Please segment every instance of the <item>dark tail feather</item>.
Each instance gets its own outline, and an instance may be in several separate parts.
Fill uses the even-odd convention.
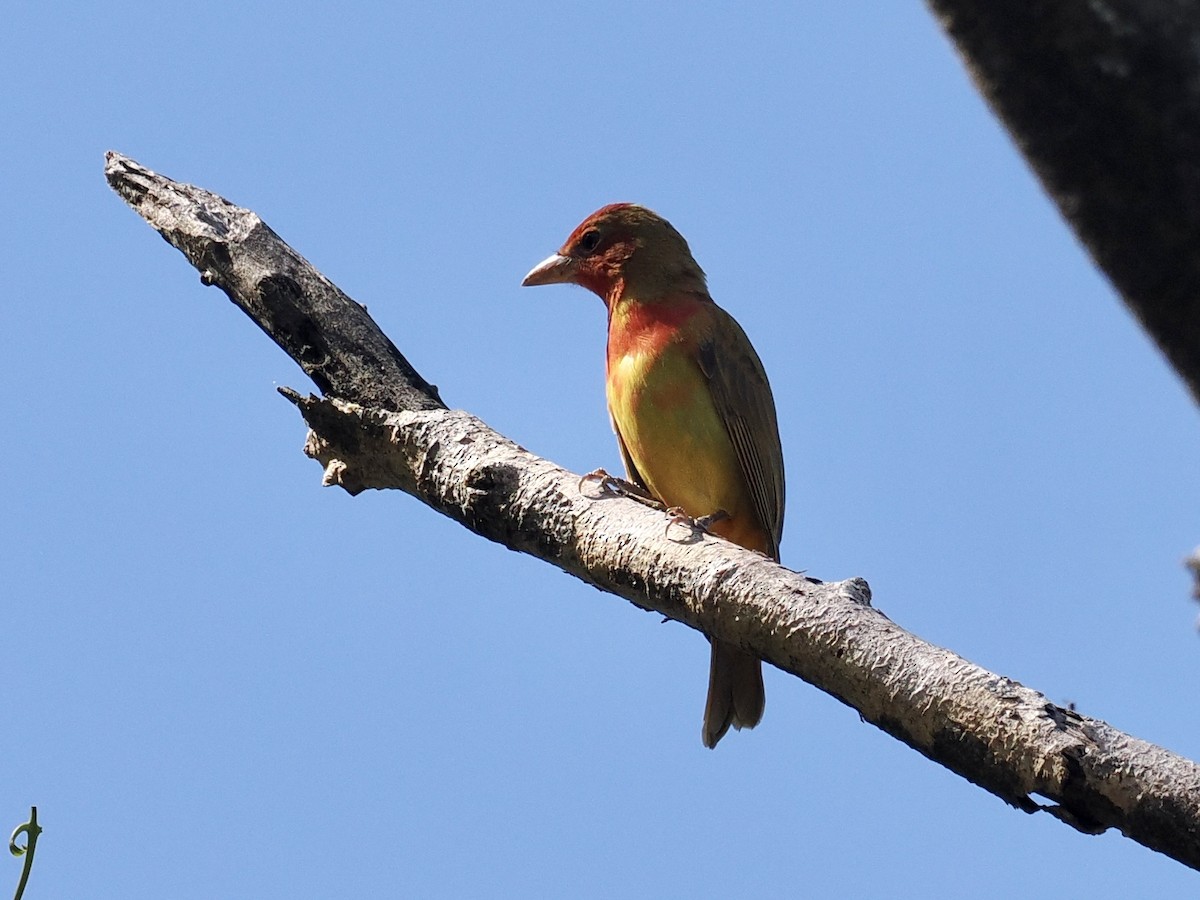
[[[714,641],[711,650],[710,677],[701,738],[707,748],[714,748],[732,724],[735,729],[752,728],[761,720],[765,705],[765,698],[760,659],[733,645]]]

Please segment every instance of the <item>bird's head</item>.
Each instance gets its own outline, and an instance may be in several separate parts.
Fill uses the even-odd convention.
[[[705,275],[693,258],[685,239],[670,223],[649,209],[631,203],[618,203],[605,206],[588,217],[573,231],[559,251],[534,267],[523,279],[524,286],[560,283],[578,284],[594,292],[610,305],[623,295],[642,301],[650,301],[679,292],[706,293]]]

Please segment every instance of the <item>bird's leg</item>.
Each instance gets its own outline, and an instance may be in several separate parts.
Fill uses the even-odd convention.
[[[583,493],[586,484],[595,483],[599,486],[602,493],[615,492],[617,479],[601,467],[594,470],[581,476],[578,483],[578,492]]]
[[[585,484],[596,483],[600,488],[601,493],[610,493],[637,501],[656,509],[665,509],[664,505],[643,488],[629,481],[613,476],[601,467],[585,475],[580,478],[578,485],[579,493],[584,493]]]
[[[723,509],[719,509],[710,514],[697,518],[690,517],[681,507],[671,507],[666,510],[666,514],[669,516],[666,527],[666,533],[669,533],[670,527],[676,524],[683,524],[695,531],[711,534],[711,526],[716,523],[730,518],[729,514]]]

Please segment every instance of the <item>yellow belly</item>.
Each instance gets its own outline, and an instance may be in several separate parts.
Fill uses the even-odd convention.
[[[680,507],[691,517],[703,517],[722,510],[731,518],[715,525],[712,530],[753,549],[763,549],[762,529],[754,520],[745,481],[728,433],[717,411],[704,376],[690,355],[676,347],[656,354],[630,353],[612,362],[607,387],[609,409],[615,425],[636,468],[652,492],[667,505]]]

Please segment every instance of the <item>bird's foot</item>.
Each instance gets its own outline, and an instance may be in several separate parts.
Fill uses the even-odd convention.
[[[638,485],[610,474],[601,467],[584,475],[579,479],[578,488],[581,493],[585,493],[585,485],[594,484],[599,486],[600,494],[613,494],[635,500],[653,508],[660,509],[664,508],[663,504]]]
[[[578,491],[585,494],[585,485],[596,484],[599,488],[601,493],[615,493],[617,489],[616,483],[618,479],[611,475],[604,468],[598,468],[580,477],[578,484]]]
[[[685,525],[693,531],[711,534],[711,526],[730,517],[726,511],[719,509],[712,513],[698,518],[691,517],[680,507],[672,507],[665,510],[668,517],[666,531],[668,535],[672,525],[680,524]]]

